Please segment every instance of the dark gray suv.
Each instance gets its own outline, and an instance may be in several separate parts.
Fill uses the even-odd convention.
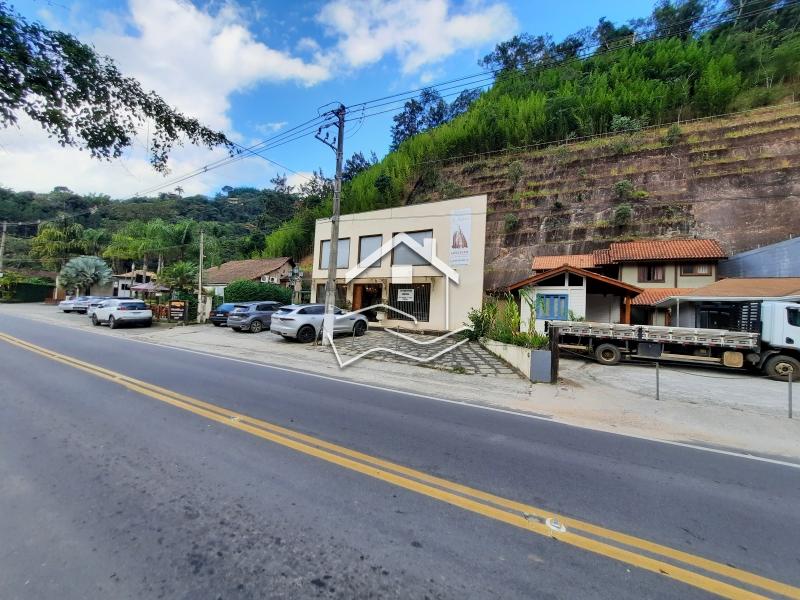
[[[252,333],[258,333],[265,329],[269,330],[273,312],[274,312],[283,305],[279,302],[273,301],[258,301],[252,302],[236,303],[232,310],[228,313],[227,326],[235,331],[248,331]]]

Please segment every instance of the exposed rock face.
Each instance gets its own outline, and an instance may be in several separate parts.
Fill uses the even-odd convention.
[[[668,143],[664,128],[543,148],[446,163],[439,171],[427,174],[437,181],[417,183],[409,201],[415,203],[469,194],[488,193],[486,289],[498,288],[530,275],[531,260],[534,255],[585,252],[608,246],[609,242],[642,238],[703,237],[717,239],[730,254],[800,235],[800,103],[753,111],[733,117],[685,123]]]

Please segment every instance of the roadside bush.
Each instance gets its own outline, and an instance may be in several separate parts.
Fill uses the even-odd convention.
[[[534,330],[535,312],[531,311],[532,318],[529,323],[527,332],[520,331],[521,318],[519,305],[516,300],[511,294],[507,294],[502,306],[494,299],[486,299],[480,309],[473,309],[469,312],[468,317],[472,330],[464,333],[468,339],[475,340],[486,338],[504,343],[535,349],[545,348],[550,341],[546,335],[538,333]],[[526,295],[521,294],[522,301],[531,302]]]
[[[247,280],[237,280],[226,286],[224,293],[224,298],[226,302],[242,302],[264,300],[271,300],[280,302],[286,304],[290,304],[292,297],[292,290],[288,288],[272,283],[265,283]]]
[[[481,308],[474,308],[470,310],[468,314],[469,324],[473,329],[465,332],[467,338],[474,341],[484,337],[489,337],[493,328],[495,319],[497,314],[497,302],[492,298],[486,298]]]

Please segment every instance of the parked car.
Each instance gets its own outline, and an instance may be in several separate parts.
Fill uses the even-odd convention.
[[[281,307],[281,303],[274,301],[256,301],[258,302],[236,303],[228,315],[227,326],[236,331],[248,331],[252,333],[258,333],[265,329],[269,330],[272,315],[277,309]]]
[[[90,301],[96,297],[90,296],[79,296],[74,299],[72,309],[73,313],[74,312],[85,314],[87,312]]]
[[[93,297],[89,302],[87,308],[86,313],[89,318],[94,314],[98,306],[105,301],[115,299],[112,297]]]
[[[68,296],[57,305],[59,309],[66,313],[72,312],[74,304],[76,297],[74,296]]]
[[[227,325],[228,316],[231,311],[235,307],[235,303],[224,303],[210,311],[209,321],[216,327]]]
[[[272,332],[287,338],[294,338],[301,342],[306,343],[313,341],[318,337],[322,329],[325,308],[324,304],[302,304],[284,306],[277,310],[272,317],[271,328]],[[335,306],[334,333],[349,333],[359,336],[366,334],[368,326],[368,320],[363,314],[347,312]]]
[[[94,313],[91,318],[93,325],[98,326],[103,323],[107,323],[111,329],[117,328],[122,324],[140,324],[148,327],[152,325],[152,312],[143,301],[134,299],[114,299],[107,300],[98,305]]]

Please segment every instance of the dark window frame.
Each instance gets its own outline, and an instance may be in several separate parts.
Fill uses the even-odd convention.
[[[642,283],[665,283],[666,269],[664,264],[654,263],[649,263],[647,264],[641,264],[637,266],[637,282]],[[659,279],[654,277],[650,278],[647,277],[648,272],[653,273],[652,269],[661,268],[661,274]]]
[[[800,327],[800,308],[795,308],[787,307],[787,323],[791,326]]]
[[[357,263],[360,265],[365,256],[362,256],[362,240],[370,238],[380,238],[380,243],[377,245],[379,250],[383,244],[383,234],[372,234],[370,235],[359,236],[358,241],[358,254]],[[383,256],[380,256],[377,261],[368,267],[369,268],[380,267],[382,264]]]
[[[412,263],[408,264],[404,263],[397,263],[395,259],[395,253],[398,246],[394,246],[392,250],[391,263],[392,265],[409,266],[422,266],[430,264],[431,261],[426,261],[426,259],[420,256],[419,260],[423,261],[419,263]],[[432,240],[434,237],[433,228],[425,228],[427,229],[413,230],[415,231],[394,232],[392,235],[392,239],[400,233],[404,233],[407,235],[411,236],[412,234],[430,232]],[[417,256],[417,253],[406,246],[408,251]]]
[[[680,275],[690,277],[696,276],[698,277],[703,276],[707,277],[713,275],[713,265],[710,263],[684,263],[680,265]],[[708,267],[708,273],[686,272],[686,267],[691,267],[695,268],[700,267]]]
[[[350,263],[349,259],[350,243],[351,237],[347,237],[345,238],[339,238],[337,243],[341,244],[344,240],[348,242],[348,250],[346,259],[347,259],[345,266],[339,266],[339,262],[342,255],[337,255],[337,265],[336,269],[344,269],[348,268]],[[331,240],[329,239],[320,240],[319,268],[319,269],[324,270],[328,268],[328,265],[323,265],[323,247],[326,242],[330,244]]]

